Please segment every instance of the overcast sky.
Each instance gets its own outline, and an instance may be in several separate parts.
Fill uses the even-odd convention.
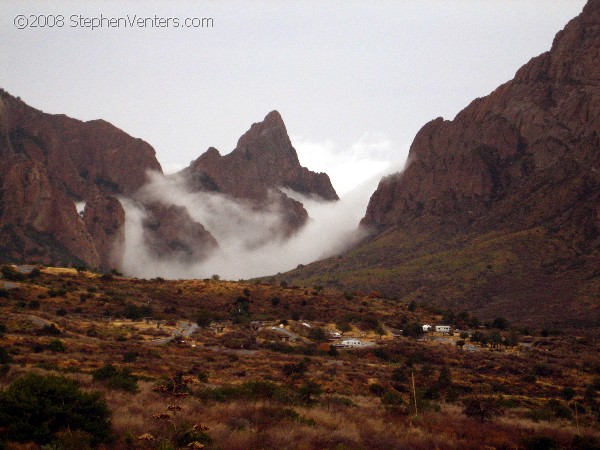
[[[402,164],[415,134],[424,123],[438,116],[451,119],[474,98],[483,96],[514,76],[517,69],[533,57],[550,48],[555,33],[582,10],[584,0],[493,0],[335,1],[260,2],[166,1],[41,1],[3,0],[0,9],[0,86],[35,107],[50,113],[62,113],[84,120],[101,118],[152,144],[165,171],[170,172],[185,167],[211,145],[226,154],[234,148],[239,136],[273,109],[280,110],[302,163],[313,170],[329,172],[338,191],[343,194],[364,178]],[[157,28],[126,27],[93,29],[80,27],[81,17],[100,18],[177,18],[181,24],[188,18],[212,18],[213,27],[197,28]],[[36,20],[31,15],[63,15],[63,27],[16,29],[15,16],[24,14],[30,25]],[[54,21],[38,17],[38,25]]]

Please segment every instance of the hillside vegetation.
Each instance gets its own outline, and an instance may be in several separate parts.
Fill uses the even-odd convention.
[[[486,323],[463,311],[424,309],[416,299],[388,299],[379,292],[353,293],[334,290],[319,286],[219,281],[217,276],[206,280],[147,280],[61,268],[3,266],[0,282],[0,385],[0,440],[6,448],[40,448],[41,444],[62,448],[207,448],[220,449],[289,448],[355,449],[427,448],[600,448],[598,429],[600,376],[599,341],[593,331],[514,326],[501,315]],[[110,436],[101,413],[86,421],[77,420],[77,410],[65,409],[52,399],[62,376],[74,382],[67,393],[85,410],[108,408],[110,412]],[[61,422],[43,415],[36,420],[48,426],[36,434],[23,433],[19,397],[34,405],[44,397],[43,411],[60,411]],[[453,333],[423,332],[422,324],[449,324]],[[351,336],[364,344],[347,350],[338,345]],[[43,395],[32,396],[30,385]]]

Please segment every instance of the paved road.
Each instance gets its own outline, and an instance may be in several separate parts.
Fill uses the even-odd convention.
[[[287,329],[273,326],[271,329],[277,332],[282,333],[288,336],[289,337],[299,340],[303,340],[303,338],[299,335]]]

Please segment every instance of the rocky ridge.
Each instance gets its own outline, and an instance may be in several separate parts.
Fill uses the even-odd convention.
[[[336,201],[338,197],[327,174],[313,172],[301,166],[296,152],[288,136],[286,128],[279,112],[273,110],[260,123],[254,123],[246,133],[240,137],[235,149],[229,154],[222,156],[217,149],[211,147],[181,172],[191,189],[198,191],[207,191],[218,192],[234,198],[250,201],[254,208],[260,210],[275,203],[280,207],[284,216],[286,235],[294,232],[306,222],[308,215],[302,204],[286,195],[280,188],[287,188],[307,196],[316,196],[327,201]]]

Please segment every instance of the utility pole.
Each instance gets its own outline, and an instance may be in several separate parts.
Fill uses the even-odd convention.
[[[415,411],[415,416],[418,415],[417,400],[416,395],[415,380],[414,375],[414,371],[415,370],[411,371],[412,382],[413,392],[414,401]]]

